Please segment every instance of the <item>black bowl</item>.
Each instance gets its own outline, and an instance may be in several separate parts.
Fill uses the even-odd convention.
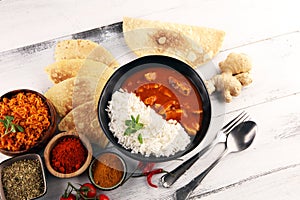
[[[211,119],[211,102],[207,90],[203,81],[197,72],[191,67],[185,63],[179,60],[170,57],[157,55],[147,56],[139,58],[117,69],[107,82],[103,89],[102,93],[99,100],[98,107],[98,118],[100,125],[107,137],[114,146],[123,153],[128,156],[134,159],[142,161],[151,162],[162,162],[176,159],[188,153],[197,147],[206,135]],[[132,153],[130,149],[125,149],[122,145],[118,143],[118,138],[114,136],[112,132],[109,129],[109,125],[110,119],[106,110],[108,105],[108,103],[111,99],[114,92],[119,90],[126,79],[131,75],[139,71],[154,66],[158,66],[170,68],[180,73],[188,79],[192,85],[194,85],[195,90],[199,95],[202,101],[203,112],[203,116],[202,121],[200,125],[200,129],[192,139],[189,145],[182,151],[176,152],[174,155],[157,157],[154,155],[146,156],[139,153]]]

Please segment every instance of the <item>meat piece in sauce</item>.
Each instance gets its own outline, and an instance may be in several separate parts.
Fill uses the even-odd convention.
[[[145,74],[144,77],[145,77],[147,81],[154,81],[156,78],[156,72],[149,72]]]
[[[198,133],[196,132],[200,130],[200,125],[198,123],[194,123],[194,121],[191,125],[191,127],[184,123],[182,124],[185,129],[188,133],[192,135],[196,135]]]
[[[152,96],[151,96],[145,99],[144,102],[146,105],[150,105],[150,106],[154,105],[155,101],[156,103],[157,98],[158,97],[154,95]]]
[[[171,109],[176,107],[177,103],[175,100],[172,100],[168,101],[162,105],[158,111],[159,114],[164,115],[167,111],[171,110]]]
[[[170,110],[165,113],[166,117],[166,120],[170,120],[171,119],[179,121],[181,120],[181,115],[183,114],[183,110],[181,109],[173,109],[175,110]]]
[[[170,85],[179,92],[185,96],[189,96],[190,93],[192,89],[187,83],[178,81],[177,79],[171,76],[168,79]]]

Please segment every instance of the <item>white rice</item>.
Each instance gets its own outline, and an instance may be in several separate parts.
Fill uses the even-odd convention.
[[[116,138],[118,138],[121,145],[127,149],[132,149],[132,153],[140,153],[146,156],[153,155],[157,157],[164,156],[169,156],[174,154],[179,151],[184,150],[190,142],[190,136],[187,134],[182,126],[174,120],[165,120],[151,108],[147,106],[133,93],[128,93],[121,90],[116,92],[112,95],[112,99],[109,103],[107,111],[111,120],[108,126]],[[136,118],[140,114],[140,123],[144,124],[144,127],[135,133],[128,135],[123,135],[126,129],[125,120],[131,120],[131,115]],[[138,134],[141,134],[144,142],[141,144],[138,139]]]

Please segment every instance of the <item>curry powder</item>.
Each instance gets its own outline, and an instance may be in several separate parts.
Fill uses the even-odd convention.
[[[113,153],[104,153],[99,156],[93,167],[93,176],[94,182],[98,185],[103,188],[110,188],[116,186],[122,179],[124,172],[124,167],[122,161]]]

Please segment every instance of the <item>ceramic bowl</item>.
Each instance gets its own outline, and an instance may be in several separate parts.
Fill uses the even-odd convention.
[[[198,73],[191,67],[185,63],[177,59],[165,56],[152,55],[154,56],[147,56],[139,58],[119,68],[114,73],[109,79],[104,87],[98,103],[98,119],[103,130],[110,142],[120,151],[126,155],[136,160],[151,162],[162,162],[176,159],[190,152],[199,145],[205,136],[209,127],[211,120],[211,102],[206,88],[204,82]],[[200,128],[195,134],[191,136],[191,140],[185,149],[168,156],[159,156],[153,155],[147,156],[140,153],[132,153],[132,149],[123,147],[119,142],[118,138],[114,136],[109,127],[110,119],[107,109],[110,101],[111,101],[113,93],[122,88],[124,83],[129,83],[127,81],[129,77],[142,70],[144,71],[154,67],[161,67],[169,69],[180,77],[185,77],[185,80],[188,80],[194,89],[194,93],[198,94],[202,102],[202,107],[203,115],[202,119],[198,124]],[[169,84],[169,87],[173,87],[170,82],[169,83],[165,83],[165,85]],[[163,74],[158,76],[164,76]]]
[[[41,167],[41,171],[43,183],[43,192],[38,196],[35,198],[39,198],[45,195],[47,191],[47,184],[45,176],[44,166],[41,157],[37,154],[26,154],[22,155],[16,156],[7,160],[6,160],[0,164],[0,199],[5,200],[6,200],[5,194],[3,186],[3,179],[2,181],[3,170],[4,168],[10,166],[14,163],[18,161],[25,160],[38,160],[38,163],[39,161]]]
[[[0,152],[8,156],[14,156],[23,154],[28,153],[35,153],[39,152],[42,148],[44,148],[47,143],[53,136],[56,130],[57,124],[57,114],[54,107],[50,101],[42,94],[36,91],[27,89],[20,89],[18,90],[14,90],[9,92],[5,94],[0,97],[0,101],[3,101],[3,98],[7,98],[9,99],[21,92],[26,93],[30,93],[28,92],[35,94],[41,98],[43,102],[48,108],[50,119],[50,125],[48,129],[43,131],[43,135],[41,139],[33,146],[27,150],[13,151],[8,150],[4,149],[0,149]]]
[[[44,151],[44,155],[45,163],[46,167],[51,174],[57,177],[62,178],[69,178],[78,176],[84,172],[88,167],[92,159],[92,147],[90,143],[86,137],[82,135],[79,136],[75,131],[67,131],[69,132],[64,132],[60,133],[52,138],[47,145]],[[62,173],[58,171],[55,170],[51,164],[52,149],[65,137],[72,137],[79,138],[87,150],[87,157],[84,163],[77,171],[70,173]]]
[[[127,166],[126,163],[122,157],[118,154],[114,152],[109,152],[105,151],[97,155],[95,158],[91,163],[89,167],[89,178],[92,184],[93,184],[98,188],[101,190],[111,190],[115,189],[120,186],[126,177],[127,170]],[[113,176],[115,175],[111,176],[109,173],[109,170],[106,170],[102,172],[95,172],[97,168],[97,165],[101,165],[102,169],[104,166],[112,171],[118,170],[117,171],[118,174],[119,172],[119,179],[114,183],[108,183],[111,185],[101,185],[101,183],[96,181],[94,178],[96,176],[101,176],[97,178],[100,180],[107,181],[112,180],[107,177],[115,177]]]

